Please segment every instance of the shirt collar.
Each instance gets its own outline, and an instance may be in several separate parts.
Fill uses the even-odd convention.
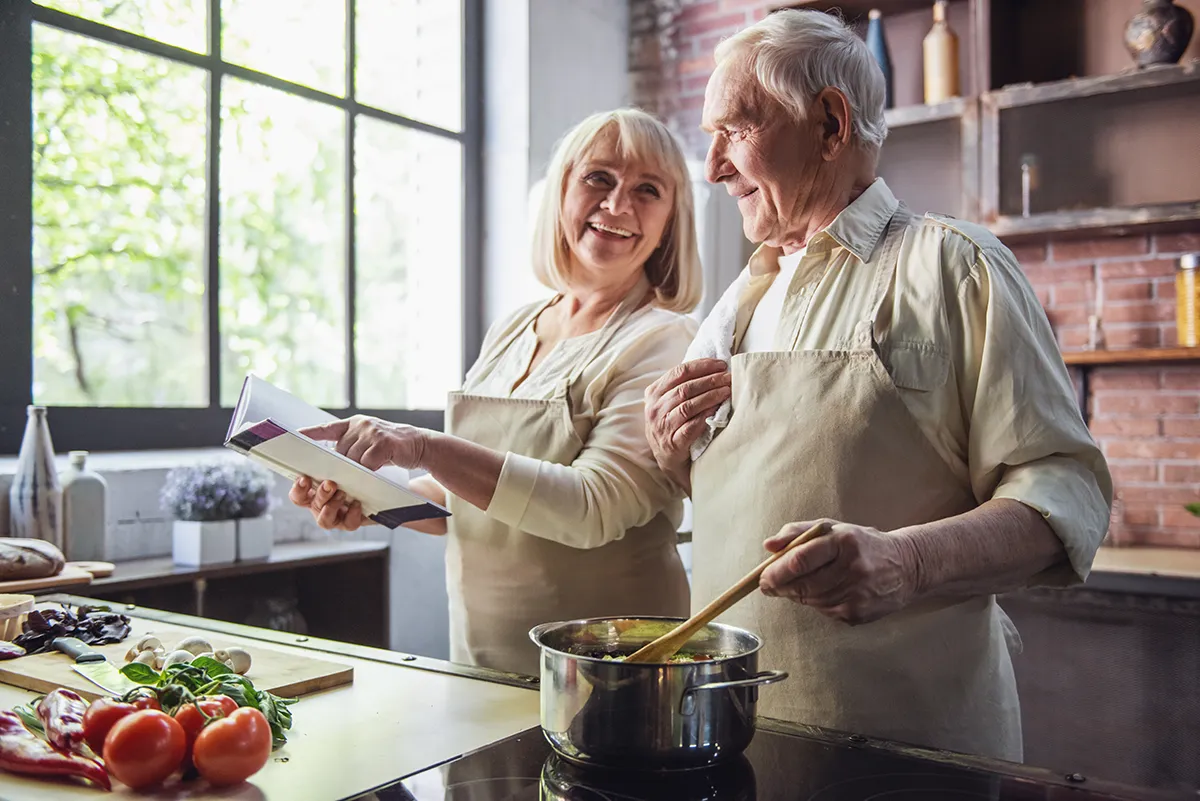
[[[864,263],[868,260],[878,244],[900,203],[882,178],[876,178],[868,188],[837,215],[832,223],[811,239],[809,245],[811,250],[824,233]],[[778,258],[784,254],[781,249],[762,244],[756,249],[749,262],[750,275],[756,276],[779,272]]]

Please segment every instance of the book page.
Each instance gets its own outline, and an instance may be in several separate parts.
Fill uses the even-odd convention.
[[[229,437],[267,419],[295,434],[300,428],[336,421],[338,417],[307,403],[288,392],[275,386],[263,379],[251,374],[246,377],[229,433]],[[407,470],[393,465],[387,465],[374,472],[402,487],[408,487],[409,474]],[[333,451],[335,442],[319,441],[318,445]]]

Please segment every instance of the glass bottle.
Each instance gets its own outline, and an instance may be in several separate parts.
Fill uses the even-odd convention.
[[[947,0],[937,0],[933,8],[934,24],[923,40],[924,73],[924,95],[926,104],[936,104],[960,95],[959,78],[958,38],[948,24],[946,18]]]
[[[1200,311],[1200,284],[1197,280],[1197,269],[1200,265],[1200,253],[1192,253],[1181,256],[1176,273],[1177,317],[1177,338],[1179,347],[1197,347],[1200,343],[1200,323],[1197,318]]]
[[[894,107],[894,85],[892,67],[883,27],[881,12],[877,9],[870,9],[868,16],[868,27],[866,37],[866,42],[871,53],[879,65],[885,81],[885,108],[889,109]]]
[[[9,491],[10,513],[9,535],[13,537],[45,539],[61,550],[63,545],[62,491],[55,467],[55,457],[47,419],[47,411],[44,406],[27,406],[27,421],[19,453],[17,465]]]
[[[107,486],[105,480],[86,466],[88,451],[69,451],[69,467],[59,475],[63,496],[63,509],[65,553],[67,559],[75,561],[103,561],[105,557],[106,501]]]

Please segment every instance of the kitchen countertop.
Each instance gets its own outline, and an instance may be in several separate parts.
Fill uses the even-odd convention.
[[[121,610],[133,618],[267,642],[272,649],[353,665],[354,683],[301,697],[292,710],[294,723],[285,746],[272,754],[272,760],[245,784],[219,792],[204,792],[202,781],[154,794],[155,798],[279,800],[336,799],[354,797],[539,724],[539,696],[521,677],[393,652],[141,608]],[[145,798],[127,789],[108,794],[80,783],[39,779],[0,773],[0,796],[7,801],[50,801],[54,799]],[[37,694],[0,683],[0,708],[7,709],[31,699]],[[45,596],[38,601],[87,602],[78,596]]]

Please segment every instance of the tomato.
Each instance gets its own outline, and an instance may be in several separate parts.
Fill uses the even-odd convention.
[[[186,748],[186,735],[180,723],[162,711],[148,709],[136,711],[117,721],[106,737],[103,748],[103,758],[110,775],[134,789],[140,789],[160,783],[180,767]]]
[[[100,698],[89,705],[82,718],[84,737],[88,745],[97,755],[101,754],[107,734],[118,721],[137,710],[133,704],[121,702],[111,698]]]
[[[158,699],[152,692],[138,696],[132,703],[135,708],[140,710],[145,709],[161,710],[162,708]]]
[[[267,763],[271,753],[272,737],[269,724],[262,712],[251,707],[244,707],[238,709],[227,717],[213,722],[204,727],[196,739],[193,752],[193,760],[201,776],[214,786],[230,785],[243,781],[257,772]]]
[[[183,728],[187,738],[187,752],[184,759],[185,764],[190,763],[191,750],[197,736],[204,727],[205,719],[201,714],[194,703],[188,703],[177,710],[174,716]],[[223,717],[231,714],[238,709],[237,703],[232,699],[226,696],[206,696],[197,700],[206,715],[210,716]]]

